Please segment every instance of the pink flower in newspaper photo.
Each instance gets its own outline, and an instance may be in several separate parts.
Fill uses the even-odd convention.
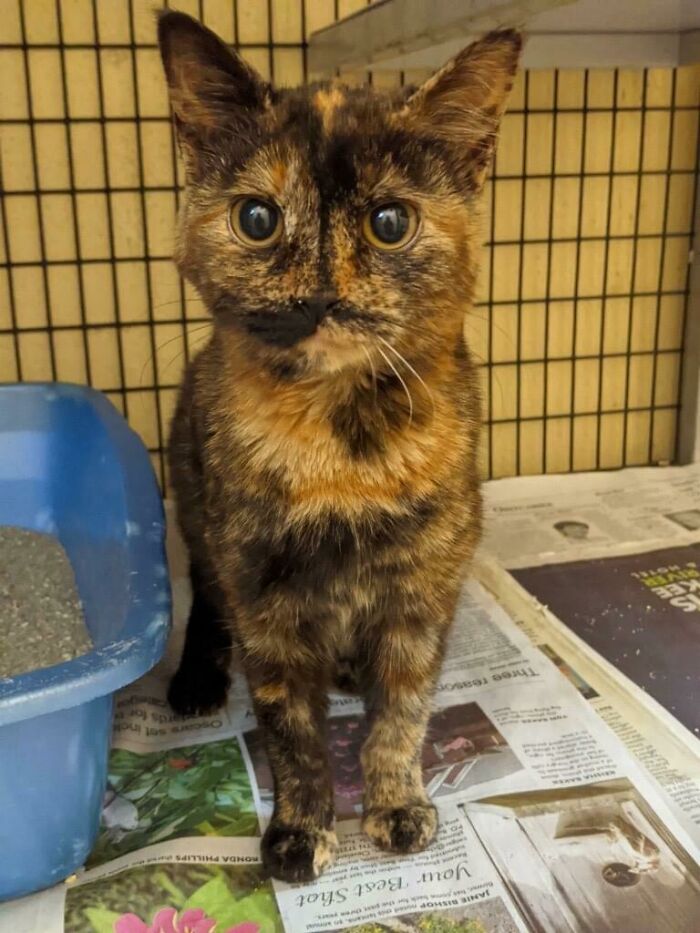
[[[185,910],[178,918],[177,911],[173,908],[165,908],[157,911],[150,926],[134,914],[125,914],[116,921],[114,927],[114,933],[219,933],[216,929],[217,923],[215,919],[207,917],[204,911],[200,909],[193,909]],[[257,923],[245,922],[236,925],[221,933],[259,933],[260,928]]]

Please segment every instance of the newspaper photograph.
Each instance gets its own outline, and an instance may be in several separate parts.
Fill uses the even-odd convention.
[[[536,791],[492,797],[465,806],[465,814],[496,865],[531,930],[592,930],[609,933],[625,930],[675,931],[696,929],[700,876],[697,866],[658,819],[653,808],[631,782],[626,779],[555,790]]]
[[[622,690],[609,661],[591,662],[603,648],[590,644],[542,605],[548,587],[560,613],[585,619],[619,599],[631,604],[635,585],[649,602],[659,599],[666,613],[654,622],[661,642],[663,624],[681,625],[672,613],[684,611],[645,585],[645,573],[661,573],[652,559],[594,574],[582,557],[565,565],[582,576],[570,588],[581,593],[581,603],[571,599],[545,576],[521,579],[494,560],[478,562],[461,596],[421,758],[424,781],[440,815],[437,841],[423,853],[399,857],[380,852],[360,830],[363,787],[358,755],[367,730],[362,701],[343,693],[331,696],[327,740],[334,778],[340,852],[336,864],[314,883],[294,886],[266,878],[258,846],[272,808],[272,777],[243,676],[235,671],[228,706],[210,716],[176,717],[166,702],[167,687],[178,660],[189,603],[186,563],[179,539],[173,534],[168,546],[175,599],[173,635],[167,657],[153,672],[118,695],[100,832],[86,868],[60,886],[0,907],[0,933],[385,933],[511,933],[589,931],[692,933],[700,928],[700,794],[692,803],[700,771],[700,745],[686,726],[679,727],[690,742],[679,749],[655,741],[660,726],[653,705],[639,709],[634,696]],[[533,555],[530,567],[543,573],[553,566]],[[669,547],[692,548],[694,542],[677,539]],[[668,767],[650,766],[654,752]]]
[[[484,485],[484,534],[480,551],[511,569],[553,562],[562,563],[624,545],[650,550],[655,542],[682,544],[700,540],[700,463],[686,466],[638,468],[609,472],[523,477],[493,481]]]

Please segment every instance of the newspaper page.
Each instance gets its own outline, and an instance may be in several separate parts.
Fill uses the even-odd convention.
[[[177,662],[189,598],[181,547],[174,538],[170,557],[175,597],[175,631],[167,658],[154,672],[118,695],[108,783],[98,840],[84,871],[56,888],[0,907],[0,933],[290,933],[418,931],[425,933],[515,933],[519,931],[588,931],[692,933],[700,928],[700,843],[696,826],[683,810],[670,805],[661,784],[637,762],[574,686],[476,579],[465,585],[435,697],[434,711],[422,755],[423,779],[441,815],[439,837],[426,852],[400,858],[379,852],[360,831],[362,784],[358,755],[366,730],[361,701],[346,695],[332,696],[328,746],[334,774],[340,853],[336,865],[311,885],[287,885],[264,877],[259,858],[259,839],[271,811],[273,781],[243,679],[237,674],[228,706],[215,715],[182,719],[172,715],[165,698],[168,680]]]
[[[610,472],[522,477],[494,481],[484,485],[485,513],[481,551],[510,569],[525,568],[541,564],[569,562],[626,546],[649,551],[656,545],[686,545],[700,541],[700,463],[681,467],[647,467]]]
[[[576,688],[581,695],[614,732],[641,766],[661,785],[668,805],[680,818],[698,828],[692,832],[695,839],[700,842],[700,743],[663,709],[585,644],[574,636],[543,606],[521,588],[503,568],[492,562],[481,560],[475,566],[475,574],[489,590],[497,594],[499,600],[529,639]]]
[[[700,635],[700,466],[627,470],[616,473],[506,480],[486,485],[486,537],[476,575],[505,602],[523,630],[570,678],[643,766],[661,782],[670,796],[696,824],[700,816]]]
[[[487,485],[486,534],[481,553],[506,567],[517,581],[575,635],[656,702],[696,737],[700,734],[700,464],[685,467],[630,470],[614,473],[499,481]]]

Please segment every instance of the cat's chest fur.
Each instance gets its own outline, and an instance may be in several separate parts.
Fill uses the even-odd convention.
[[[230,578],[237,580],[238,598],[250,606],[290,598],[351,607],[352,612],[374,603],[379,587],[385,592],[388,579],[420,561],[420,552],[449,555],[455,550],[454,530],[466,527],[470,505],[464,491],[474,432],[470,419],[455,404],[461,372],[453,369],[451,381],[431,386],[431,394],[416,395],[410,409],[400,387],[391,382],[362,386],[289,384],[227,366],[213,348],[195,363],[194,395],[190,398],[202,430],[197,431],[208,489],[205,517],[212,552],[229,567]]]
[[[342,382],[285,384],[253,374],[251,378],[235,378],[221,384],[220,406],[227,416],[217,429],[222,431],[220,446],[224,462],[244,462],[246,472],[252,476],[276,477],[288,521],[313,521],[322,513],[343,516],[352,521],[373,509],[401,513],[406,500],[428,498],[463,464],[469,428],[454,403],[454,394],[437,385],[429,396],[423,388],[408,401],[396,379],[348,385]]]
[[[203,413],[210,426],[204,469],[217,473],[216,522],[223,528],[227,546],[236,552],[236,573],[243,598],[256,601],[278,593],[325,593],[331,600],[356,602],[367,598],[372,576],[409,552],[417,553],[419,538],[430,535],[447,502],[444,491],[464,472],[465,427],[447,398],[435,393],[429,404],[418,400],[410,417],[391,386],[371,390],[372,396],[346,394],[339,405],[296,387],[282,386],[272,393],[261,379],[248,383],[222,382],[217,402]],[[364,431],[368,436],[361,451],[355,447],[352,440]],[[342,407],[342,431],[336,412]]]

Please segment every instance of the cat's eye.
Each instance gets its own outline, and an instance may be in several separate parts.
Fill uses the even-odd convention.
[[[406,246],[414,237],[418,227],[418,216],[416,210],[409,203],[396,201],[380,204],[366,214],[363,223],[363,233],[368,242],[376,248],[384,250],[394,250]]]
[[[230,213],[230,224],[233,232],[244,244],[252,246],[268,246],[277,241],[282,234],[283,224],[280,210],[272,203],[256,197],[245,197],[237,200],[232,206]]]

